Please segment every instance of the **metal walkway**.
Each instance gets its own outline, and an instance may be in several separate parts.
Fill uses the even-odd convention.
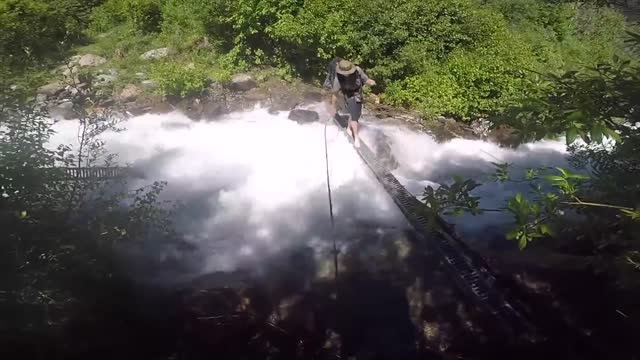
[[[459,288],[492,314],[498,319],[510,334],[527,334],[535,338],[536,329],[505,297],[503,292],[498,288],[495,277],[484,260],[470,249],[454,234],[449,232],[445,223],[442,219],[438,219],[440,229],[434,229],[434,226],[429,226],[428,221],[420,212],[421,202],[408,192],[404,186],[385,168],[379,163],[374,154],[365,143],[361,141],[361,146],[355,149],[362,159],[394,201],[414,229],[419,240],[437,251]],[[332,117],[334,122],[352,142],[346,131],[346,121]]]
[[[95,179],[99,180],[115,178],[126,176],[128,169],[124,167],[92,167],[88,168],[82,167],[66,167],[68,168],[63,168],[65,175],[68,179],[79,180],[84,180]]]

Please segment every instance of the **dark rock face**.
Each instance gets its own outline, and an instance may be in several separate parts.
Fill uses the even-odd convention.
[[[289,111],[295,108],[300,102],[298,98],[289,94],[280,94],[276,95],[271,95],[271,105],[269,109],[269,113],[276,113],[280,111]]]
[[[293,109],[289,114],[288,119],[295,121],[300,124],[315,122],[319,120],[319,114],[315,111],[300,109]]]
[[[245,74],[238,74],[233,77],[231,82],[228,88],[234,91],[243,92],[248,91],[256,87],[257,85],[256,81],[249,75]]]

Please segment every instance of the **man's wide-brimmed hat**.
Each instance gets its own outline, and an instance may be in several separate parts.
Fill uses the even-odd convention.
[[[356,66],[352,63],[349,61],[345,60],[341,60],[336,66],[336,71],[338,74],[345,75],[350,75],[356,72]]]

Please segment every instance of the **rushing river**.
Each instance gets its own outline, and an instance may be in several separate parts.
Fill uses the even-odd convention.
[[[228,271],[253,264],[284,249],[303,244],[320,252],[327,252],[333,235],[328,214],[323,123],[299,124],[287,119],[287,113],[269,114],[264,108],[251,111],[231,114],[219,120],[194,122],[179,113],[138,116],[123,122],[124,132],[109,132],[102,135],[109,151],[117,153],[119,163],[128,163],[145,176],[130,180],[131,188],[147,185],[155,180],[169,181],[162,198],[180,201],[184,206],[175,219],[179,230],[198,250],[201,272]],[[361,137],[374,149],[382,132],[399,166],[393,172],[409,190],[419,197],[425,186],[447,182],[455,174],[485,182],[493,170],[492,162],[509,162],[518,167],[567,165],[564,142],[546,141],[523,145],[515,149],[505,149],[489,142],[458,139],[438,144],[429,134],[415,132],[402,124],[381,124],[364,119]],[[337,233],[345,234],[360,231],[402,230],[408,225],[395,205],[360,159],[347,140],[334,125],[330,125],[327,131],[328,149]],[[489,213],[476,217],[451,218],[470,241],[481,241],[492,234],[499,234],[510,219],[504,214]],[[522,189],[517,186],[491,183],[476,190],[484,207],[499,207],[505,198]],[[52,144],[77,142],[77,121],[61,121],[56,124]]]

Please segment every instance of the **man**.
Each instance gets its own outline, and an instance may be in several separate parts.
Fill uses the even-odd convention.
[[[359,67],[346,60],[340,60],[336,65],[335,71],[336,75],[333,81],[332,90],[333,91],[330,106],[331,114],[337,114],[337,110],[338,92],[342,94],[341,99],[342,100],[341,107],[342,111],[346,110],[346,114],[341,115],[349,115],[347,131],[354,140],[355,147],[360,147],[360,141],[358,131],[358,122],[361,116],[363,103],[363,89],[364,85],[375,86],[376,82],[368,77],[366,73]]]

